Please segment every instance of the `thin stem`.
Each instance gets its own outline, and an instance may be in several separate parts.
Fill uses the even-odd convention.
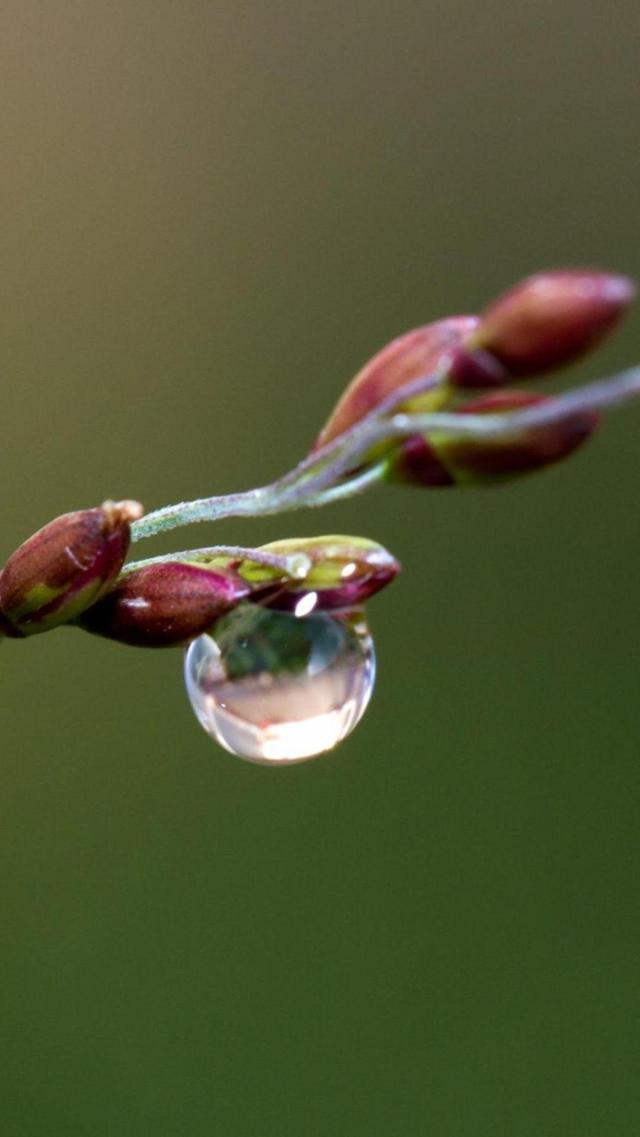
[[[459,414],[448,412],[431,412],[419,414],[397,414],[384,420],[368,419],[353,430],[350,436],[351,446],[323,468],[305,487],[317,498],[321,491],[337,482],[369,450],[383,442],[416,434],[462,436],[471,438],[512,440],[534,428],[540,428],[579,412],[592,411],[615,406],[640,393],[640,367],[634,367],[612,378],[597,381],[518,411],[487,414]]]
[[[511,439],[533,428],[541,427],[566,418],[571,414],[615,408],[632,397],[640,394],[640,366],[636,366],[607,379],[598,380],[573,390],[549,397],[547,401],[533,405],[518,411],[485,415],[440,413],[419,415],[396,415],[390,420],[388,437],[400,437],[415,433],[436,433],[482,439],[493,438]]]
[[[227,517],[267,515],[330,502],[360,492],[381,478],[383,471],[380,465],[343,480],[373,448],[381,443],[415,434],[448,435],[480,439],[513,439],[524,432],[566,418],[569,414],[615,406],[640,393],[640,367],[634,367],[612,378],[600,380],[517,411],[482,415],[445,412],[392,413],[409,395],[432,389],[442,382],[442,373],[422,377],[396,392],[350,430],[308,457],[294,469],[272,484],[242,493],[209,498],[167,507],[149,514],[132,526],[132,539],[136,541],[162,531],[200,521],[212,521]]]
[[[312,507],[323,506],[345,498],[354,496],[365,491],[372,486],[383,480],[387,463],[381,462],[346,480],[317,493],[307,504]]]
[[[431,391],[442,385],[446,378],[446,368],[443,364],[436,372],[414,379],[391,394],[357,424],[355,429],[339,436],[323,447],[313,452],[290,471],[269,485],[239,493],[209,497],[165,507],[148,514],[131,526],[132,542],[178,527],[202,521],[213,521],[228,517],[263,516],[279,512],[284,508],[292,510],[314,504],[312,486],[325,468],[332,469],[334,461],[351,454],[356,433],[368,425],[376,423],[411,397]],[[347,457],[346,470],[353,464],[352,458]]]
[[[207,564],[217,558],[228,558],[232,560],[246,560],[273,568],[285,575],[295,579],[303,577],[308,574],[311,562],[305,554],[299,553],[288,555],[280,555],[253,548],[230,545],[219,545],[175,552],[129,563],[122,569],[122,575],[153,565],[177,562],[190,562]]]

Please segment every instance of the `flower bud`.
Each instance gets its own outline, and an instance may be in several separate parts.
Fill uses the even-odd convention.
[[[229,611],[252,591],[250,585],[229,569],[213,570],[194,563],[173,561],[146,565],[123,574],[112,589],[78,621],[85,630],[133,646],[158,648],[181,645],[208,630],[218,617]]]
[[[238,566],[238,573],[251,582],[253,589],[252,600],[268,607],[305,616],[312,611],[325,611],[357,607],[393,580],[400,568],[399,564],[389,552],[378,544],[365,538],[345,536],[325,536],[312,538],[301,538],[274,542],[262,547],[260,551],[285,556],[300,554],[308,559],[308,567],[300,579],[277,578],[277,570],[263,564],[247,561]]]
[[[435,488],[454,485],[498,483],[544,467],[567,457],[593,433],[599,420],[595,412],[570,410],[563,417],[538,426],[529,427],[510,437],[476,438],[449,435],[429,438],[412,437],[400,446],[390,465],[388,479]],[[520,391],[509,390],[487,394],[467,403],[455,412],[461,414],[505,414],[531,406],[554,401],[553,397],[542,396]]]
[[[130,523],[142,516],[142,508],[137,502],[126,501],[118,503],[106,502],[100,507],[65,514],[52,521],[37,532],[15,551],[0,574],[0,609],[4,617],[6,634],[21,637],[43,632],[74,619],[102,595],[118,575],[127,553],[130,541]]]
[[[442,365],[457,346],[465,341],[478,325],[477,317],[460,316],[440,320],[408,332],[390,342],[368,361],[347,387],[315,443],[312,452],[329,443],[352,427],[401,387],[410,382],[435,371]],[[439,388],[411,398],[402,409],[418,412],[438,409],[449,395],[445,383]]]
[[[536,376],[571,363],[590,350],[609,334],[622,317],[634,298],[636,285],[626,276],[590,270],[558,270],[534,275],[517,284],[489,306],[455,363],[453,380],[459,387],[498,386],[499,370],[494,381],[481,381],[491,358],[504,368],[506,375],[518,377]]]
[[[511,376],[503,364],[486,350],[478,349],[472,350],[468,345],[462,345],[453,352],[451,364],[448,374],[448,380],[452,387],[464,389],[492,389],[504,387],[511,380]]]

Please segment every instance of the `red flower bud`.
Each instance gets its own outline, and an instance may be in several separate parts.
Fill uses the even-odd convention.
[[[501,388],[510,381],[511,377],[508,371],[498,359],[485,350],[479,349],[473,350],[468,346],[462,345],[453,353],[451,365],[448,376],[449,381],[452,386],[463,389],[482,389]]]
[[[6,634],[21,637],[43,632],[74,619],[101,596],[119,574],[130,544],[130,523],[142,515],[142,507],[136,502],[126,501],[120,503],[108,502],[99,507],[65,514],[55,519],[32,536],[10,557],[0,575],[0,608],[4,617],[3,628]]]
[[[520,282],[491,304],[482,317],[479,325],[467,344],[466,377],[464,351],[458,361],[456,381],[459,386],[496,385],[472,380],[474,367],[481,372],[487,364],[487,356],[495,358],[510,376],[535,376],[569,364],[590,350],[609,334],[622,317],[635,296],[635,284],[626,276],[590,270],[560,270],[540,273]]]
[[[368,361],[347,387],[315,443],[312,452],[327,444],[353,426],[402,386],[434,371],[443,363],[459,344],[463,343],[478,325],[477,317],[460,316],[440,320],[408,332],[390,342]],[[444,383],[442,388],[412,398],[405,407],[417,412],[437,409],[448,395]]]
[[[211,570],[197,564],[182,562],[167,562],[147,565],[123,574],[112,589],[99,602],[84,613],[78,623],[86,630],[129,645],[144,647],[169,647],[183,644],[208,630],[219,616],[229,611],[252,591],[250,585],[230,570]]]
[[[426,439],[412,436],[401,445],[390,466],[389,479],[435,488],[453,485],[498,483],[544,467],[567,457],[593,433],[599,420],[595,412],[570,410],[563,417],[540,426],[530,427],[514,436],[502,438],[475,438],[449,435]],[[539,404],[554,402],[553,398],[520,391],[509,390],[484,395],[457,409],[458,414],[502,414]]]

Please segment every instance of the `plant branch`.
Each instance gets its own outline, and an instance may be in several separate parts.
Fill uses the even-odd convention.
[[[122,570],[122,576],[151,565],[178,562],[188,562],[209,564],[217,558],[227,558],[235,560],[247,560],[270,567],[294,579],[302,579],[308,574],[311,563],[310,558],[303,553],[296,553],[289,555],[280,555],[249,547],[230,545],[219,545],[175,552],[129,563]]]
[[[244,516],[262,516],[330,502],[362,491],[383,476],[383,466],[379,464],[364,471],[357,466],[373,448],[382,443],[416,434],[454,436],[480,439],[511,440],[528,431],[565,418],[572,413],[614,407],[640,393],[640,367],[634,367],[613,377],[594,382],[518,411],[481,415],[446,412],[406,413],[399,409],[410,397],[431,391],[443,383],[445,376],[442,370],[420,378],[399,389],[347,432],[312,454],[292,470],[271,484],[241,493],[206,498],[170,506],[154,511],[132,525],[132,540],[137,541],[167,530],[197,522]]]

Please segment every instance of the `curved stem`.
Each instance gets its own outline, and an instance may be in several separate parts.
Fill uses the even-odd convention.
[[[383,480],[387,463],[381,462],[355,475],[349,479],[319,491],[314,495],[313,499],[306,503],[311,507],[323,506],[345,498],[354,496],[365,491],[372,486]]]
[[[294,469],[270,485],[242,493],[207,498],[159,509],[132,525],[132,540],[136,541],[166,530],[200,521],[211,521],[229,517],[266,515],[330,502],[359,492],[382,478],[383,468],[379,465],[344,480],[372,448],[383,442],[416,434],[447,435],[480,439],[512,439],[526,431],[566,418],[569,414],[615,406],[640,392],[640,367],[634,367],[612,378],[597,381],[518,411],[489,414],[458,414],[450,412],[392,413],[413,393],[429,390],[443,382],[441,373],[422,377],[396,392],[350,430],[308,457]]]
[[[177,527],[203,521],[215,521],[223,518],[247,516],[264,516],[279,512],[284,508],[292,510],[314,504],[313,486],[326,468],[332,471],[334,462],[346,458],[345,470],[353,466],[354,441],[359,430],[377,423],[408,399],[440,387],[446,381],[446,368],[444,364],[436,372],[414,379],[391,394],[349,431],[309,455],[290,471],[269,485],[239,493],[209,497],[165,507],[150,513],[131,526],[132,542],[137,541]],[[355,480],[353,493],[364,487]],[[331,482],[323,478],[323,485]],[[345,492],[335,496],[346,496]]]
[[[213,546],[175,552],[129,563],[122,568],[123,576],[139,569],[158,564],[166,564],[174,562],[190,562],[207,564],[216,558],[228,558],[232,560],[246,560],[272,568],[294,579],[304,578],[308,574],[311,563],[310,559],[302,552],[289,555],[281,555],[243,546],[225,545]]]
[[[442,413],[419,415],[396,415],[390,421],[389,437],[399,437],[414,433],[436,433],[482,439],[511,439],[531,429],[541,427],[566,418],[572,414],[614,408],[640,393],[640,366],[635,366],[613,377],[595,381],[570,391],[551,396],[546,401],[515,411],[483,415]]]

